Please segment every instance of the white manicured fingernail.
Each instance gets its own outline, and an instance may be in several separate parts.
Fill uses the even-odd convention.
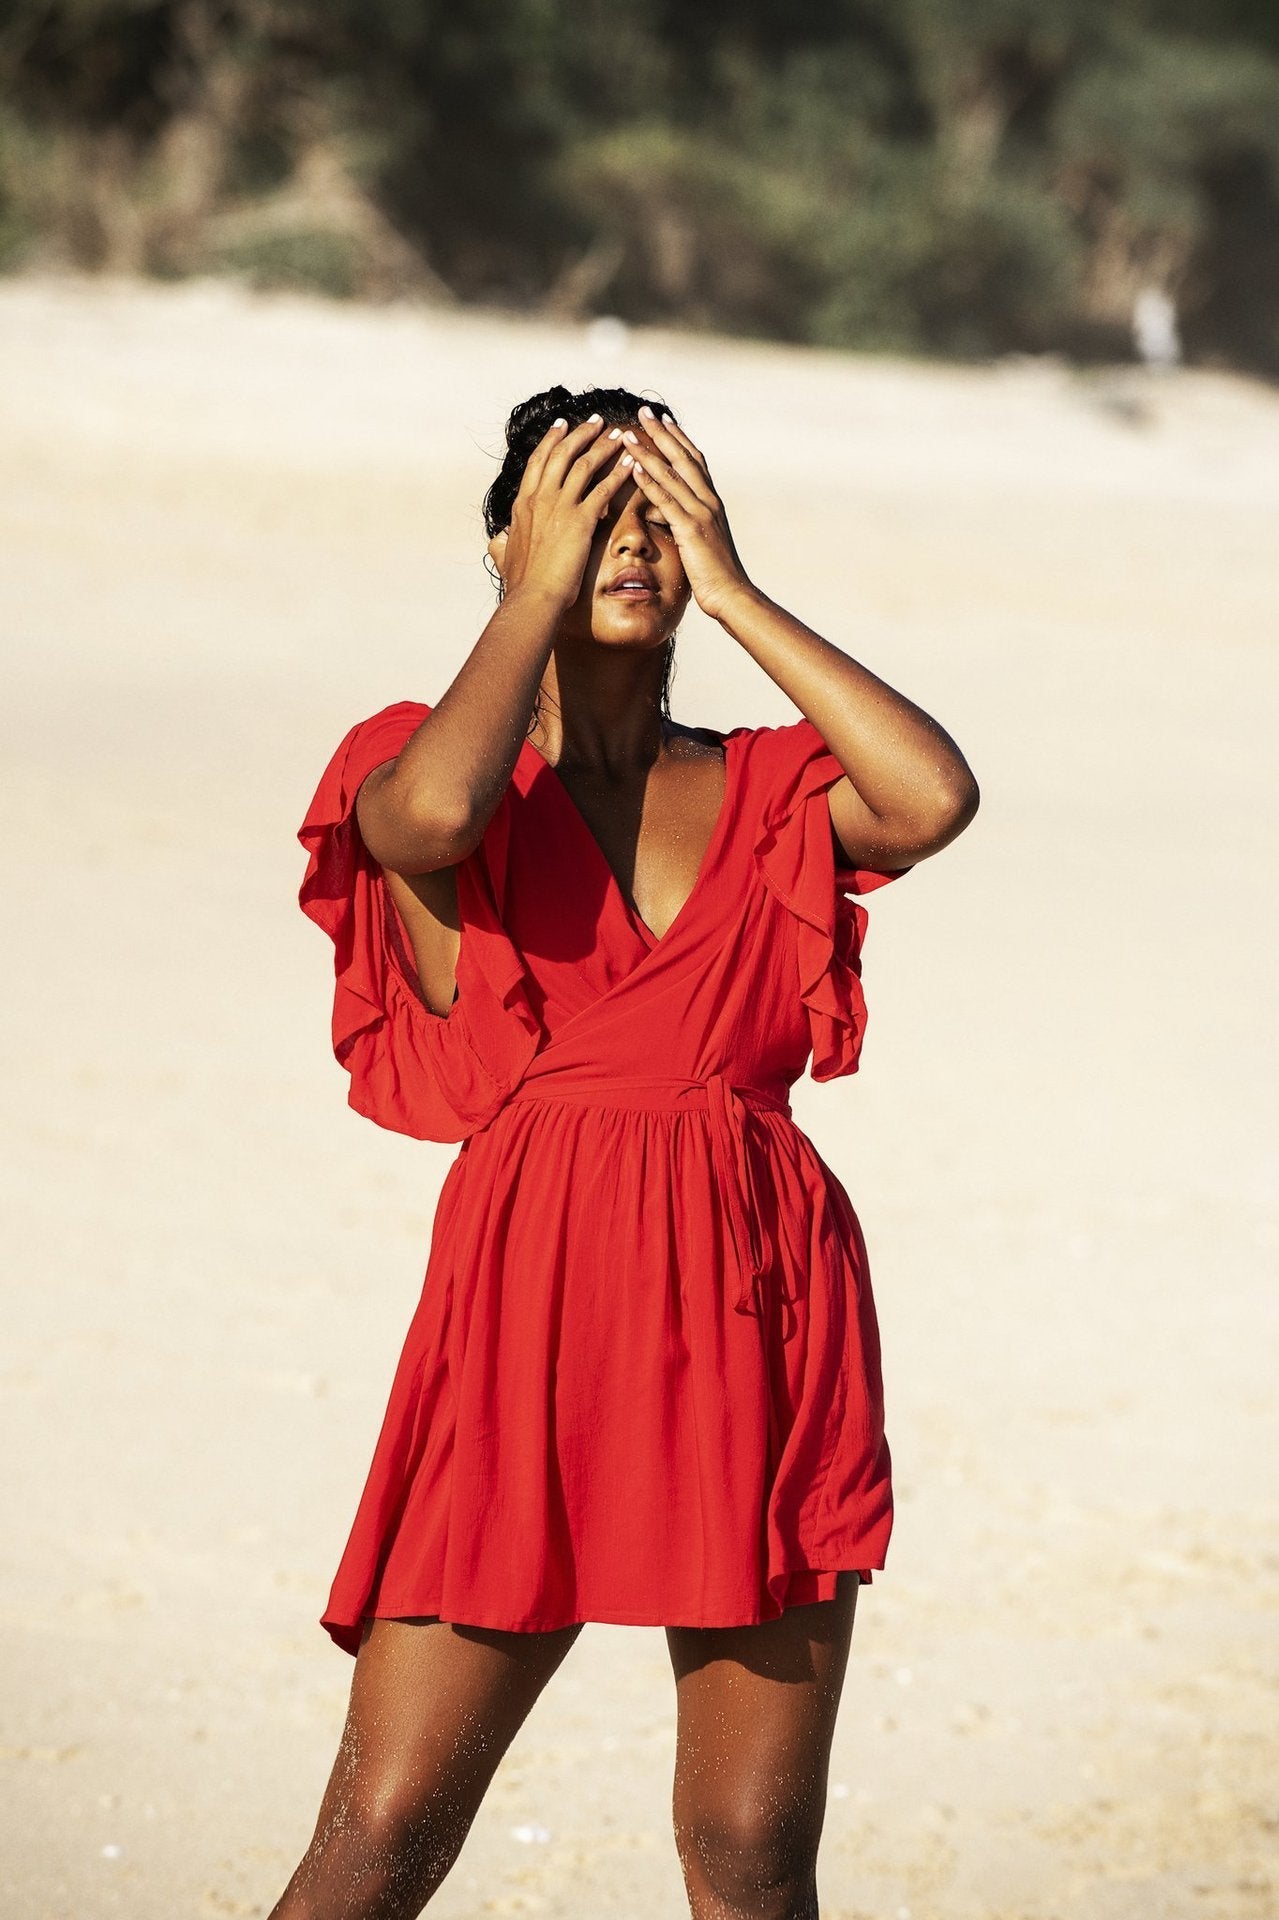
[[[619,464],[623,467],[630,467],[633,463],[633,457],[628,453],[623,455]]]
[[[565,419],[561,418],[558,418],[552,422],[552,428],[560,428],[565,427],[567,423]]]
[[[588,417],[587,424],[595,424],[602,423],[602,416],[598,412]]]
[[[613,441],[618,440],[621,436],[621,429],[615,426],[607,436],[608,440]]]
[[[647,405],[642,405],[638,410],[638,417],[650,419],[654,418],[653,409]]]
[[[626,441],[633,445],[638,445],[638,437],[633,431],[628,429],[623,436]]]

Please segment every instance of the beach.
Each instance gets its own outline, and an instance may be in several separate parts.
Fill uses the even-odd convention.
[[[437,700],[491,611],[480,511],[510,405],[554,381],[655,389],[705,450],[752,579],[943,722],[978,775],[983,808],[961,840],[868,904],[866,1053],[855,1078],[794,1088],[795,1117],[852,1196],[871,1252],[897,1507],[887,1566],[859,1596],[818,1878],[830,1920],[1260,1920],[1279,1906],[1275,1266],[1275,890],[1279,391],[1215,371],[1074,370],[1051,359],[962,367],[411,306],[354,307],[201,282],[167,287],[69,278],[0,281],[0,492],[9,1065],[0,1094],[11,1308],[4,1366],[5,1839],[0,1911],[19,1920],[266,1915],[306,1845],[339,1734],[353,1665],[318,1628],[425,1267],[435,1195],[456,1150],[385,1134],[352,1113],[328,1042],[332,952],[298,910],[298,826],[324,764],[349,725],[395,699]],[[589,1624],[508,1753],[432,1914],[608,1917],[687,1911],[669,1822],[675,1694],[662,1631]],[[674,716],[710,727],[787,723],[798,711],[724,631],[690,614],[678,639]]]

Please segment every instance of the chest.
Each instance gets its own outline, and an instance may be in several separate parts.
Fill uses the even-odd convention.
[[[590,770],[545,768],[542,776],[553,817],[556,797],[562,796],[562,841],[553,858],[563,877],[577,880],[598,861],[597,881],[607,888],[609,881],[652,940],[663,940],[688,904],[698,884],[723,815],[728,771],[723,753],[708,753],[657,766],[632,780],[612,780]]]

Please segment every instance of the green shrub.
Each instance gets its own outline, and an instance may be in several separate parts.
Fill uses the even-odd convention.
[[[831,344],[967,355],[1020,351],[1127,352],[1134,295],[1153,282],[1174,297],[1192,353],[1279,373],[1279,9],[1256,0],[707,0],[621,11],[609,0],[8,0],[0,43],[0,267],[38,258],[169,274],[219,267],[265,287],[305,287],[341,297],[413,290],[570,314],[605,308],[629,317]]]
[[[339,298],[350,298],[360,290],[362,261],[359,248],[352,236],[319,227],[300,226],[250,234],[210,251],[209,265],[213,270],[234,274],[258,289],[312,291]]]

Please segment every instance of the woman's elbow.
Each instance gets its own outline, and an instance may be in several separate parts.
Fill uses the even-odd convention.
[[[950,820],[952,834],[956,835],[964,830],[971,823],[979,808],[981,797],[979,785],[969,769],[965,768],[963,778],[957,784],[951,800]]]
[[[396,794],[394,781],[389,779],[375,792],[361,792],[358,811],[361,833],[370,854],[386,869],[408,877],[453,866],[473,851],[482,835],[470,806],[450,804],[445,797],[416,795],[406,799]]]
[[[943,782],[933,795],[928,806],[917,815],[912,836],[920,858],[939,851],[959,836],[971,823],[980,805],[980,789],[970,770],[964,767]]]

